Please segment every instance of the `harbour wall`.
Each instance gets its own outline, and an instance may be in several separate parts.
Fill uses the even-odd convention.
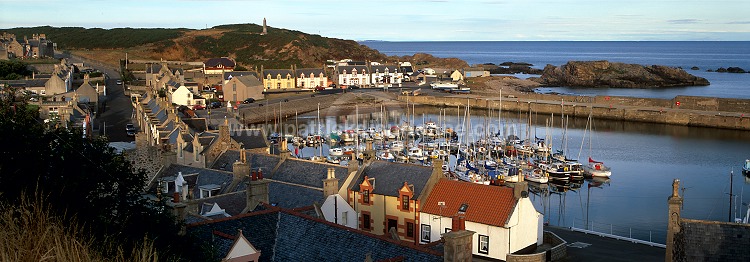
[[[502,107],[502,111],[519,112],[532,112],[542,114],[563,114],[576,117],[587,117],[591,112],[592,118],[628,121],[659,123],[690,126],[743,130],[750,130],[750,100],[683,96],[678,96],[670,100],[665,99],[598,96],[594,97],[539,94],[525,94],[500,97],[487,97],[472,95],[430,96],[426,95],[416,96],[399,96],[399,101],[427,105],[453,107],[471,105],[472,108],[495,109]]]

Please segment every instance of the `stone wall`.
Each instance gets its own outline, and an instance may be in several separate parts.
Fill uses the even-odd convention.
[[[551,244],[553,247],[547,251],[550,255],[549,254],[550,261],[557,261],[567,257],[567,245],[566,247],[567,242],[555,234],[548,231],[544,231],[543,236],[543,242]]]
[[[518,254],[508,254],[506,258],[506,262],[542,262],[546,261],[546,252],[541,252],[543,253],[530,254],[526,254],[522,255]]]
[[[675,251],[681,254],[676,254],[675,261],[750,261],[750,248],[747,247],[750,242],[750,225],[724,222],[699,220],[681,219],[680,223],[681,233],[676,236],[675,243]]]
[[[471,105],[472,108],[487,108],[496,109],[502,107],[502,111],[519,112],[527,112],[531,111],[540,114],[563,114],[574,117],[587,117],[590,113],[593,118],[642,122],[661,123],[679,125],[745,130],[750,130],[750,108],[746,108],[745,102],[750,104],[750,100],[703,98],[691,100],[685,100],[687,104],[694,104],[694,106],[686,106],[682,101],[680,107],[675,108],[670,100],[649,99],[614,97],[610,98],[611,103],[589,103],[587,97],[578,97],[574,99],[570,96],[558,96],[535,94],[525,96],[526,98],[517,97],[511,98],[489,98],[452,96],[444,97],[424,96],[408,97],[410,103],[451,107]],[[723,108],[734,110],[722,112],[708,110]],[[530,98],[558,98],[555,100],[539,100]],[[747,116],[735,110],[748,110]],[[399,101],[406,101],[407,97],[401,96]],[[697,107],[702,109],[690,109],[686,107]],[[593,101],[598,101],[599,97],[595,97]]]

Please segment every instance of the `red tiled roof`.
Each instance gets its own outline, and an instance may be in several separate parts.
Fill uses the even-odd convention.
[[[447,179],[441,179],[435,186],[422,208],[421,212],[449,217],[456,214],[462,203],[467,203],[469,206],[465,215],[467,221],[496,226],[505,226],[506,222],[510,216],[518,200],[514,198],[512,188],[497,186],[492,186],[460,181],[455,181]],[[441,212],[438,202],[445,202],[445,206]]]

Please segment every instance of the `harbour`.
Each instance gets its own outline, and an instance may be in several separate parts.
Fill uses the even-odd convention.
[[[750,189],[750,179],[742,175],[742,168],[750,142],[750,134],[744,131],[638,122],[628,122],[599,119],[593,121],[590,133],[586,131],[588,118],[568,116],[567,127],[563,129],[560,115],[531,114],[531,126],[528,121],[529,113],[502,112],[499,119],[497,111],[472,109],[470,120],[466,122],[465,107],[410,106],[408,119],[405,106],[383,110],[371,107],[345,114],[326,114],[326,110],[321,111],[320,122],[316,112],[289,117],[279,127],[292,134],[295,130],[314,135],[319,130],[322,135],[345,130],[380,130],[409,123],[423,125],[428,122],[440,123],[457,131],[458,139],[469,136],[468,128],[461,128],[471,122],[473,138],[480,139],[482,134],[499,132],[524,138],[528,133],[532,138],[549,136],[553,151],[560,149],[566,139],[568,156],[585,164],[590,151],[596,161],[603,162],[613,170],[610,179],[586,179],[560,185],[553,182],[546,184],[530,183],[531,199],[538,210],[545,214],[545,222],[554,226],[584,228],[616,233],[658,243],[664,243],[667,222],[666,199],[671,179],[677,178],[684,182],[682,192],[686,200],[682,215],[689,218],[726,221],[729,210],[729,173],[734,171],[734,195],[736,206],[732,208],[732,217],[744,218],[746,209],[743,198],[745,189]],[[296,150],[301,157],[319,156],[329,157],[329,145],[309,146]],[[457,157],[451,156],[448,162],[454,169]],[[294,146],[290,144],[290,150],[295,151]]]

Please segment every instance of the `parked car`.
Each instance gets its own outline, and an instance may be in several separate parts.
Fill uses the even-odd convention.
[[[351,85],[347,87],[349,88],[347,89],[351,89],[349,90],[354,89],[359,89],[360,87],[355,85]]]
[[[135,133],[137,132],[128,130],[127,132],[126,130],[127,136],[135,136]]]
[[[136,130],[135,126],[131,123],[127,123],[129,124],[126,124],[126,131],[134,131]]]
[[[246,104],[254,103],[255,101],[255,99],[253,98],[248,98],[246,99],[241,103]]]
[[[193,110],[200,110],[205,109],[205,106],[203,105],[198,104],[193,106]]]
[[[213,102],[208,106],[213,109],[220,108],[222,105],[222,103],[220,102]]]

